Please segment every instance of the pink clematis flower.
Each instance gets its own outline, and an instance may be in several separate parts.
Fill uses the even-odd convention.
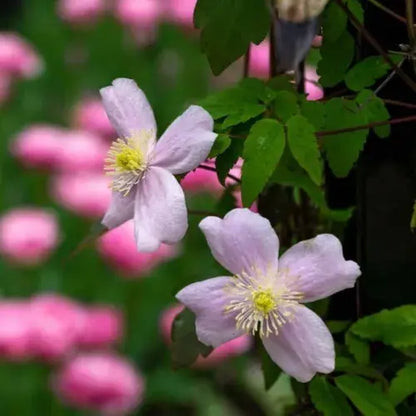
[[[193,15],[197,0],[168,0],[166,3],[166,18],[176,24],[187,27],[192,28],[193,26]]]
[[[65,364],[52,379],[53,388],[62,400],[78,408],[96,411],[101,415],[115,415],[119,416],[128,414],[141,402],[144,390],[144,381],[131,364],[115,354],[98,352],[100,353],[84,353],[74,357]]]
[[[234,277],[222,276],[188,285],[176,295],[177,299],[196,314],[196,332],[200,341],[215,348],[245,333],[259,333],[267,353],[285,372],[301,382],[308,382],[317,372],[328,373],[333,371],[335,363],[334,343],[331,334],[319,316],[302,304],[324,298],[344,289],[353,287],[360,272],[359,266],[353,261],[346,261],[343,256],[341,243],[334,235],[322,234],[312,239],[294,244],[278,261],[279,240],[268,220],[246,209],[235,209],[226,215],[223,220],[216,217],[207,217],[199,224],[217,261],[232,273]]]
[[[101,89],[104,106],[108,116],[119,136],[110,149],[106,163],[106,172],[113,177],[112,183],[113,195],[112,202],[102,222],[109,230],[134,217],[136,243],[139,251],[155,251],[163,243],[173,244],[182,239],[187,229],[187,213],[183,190],[173,175],[184,173],[196,168],[208,155],[216,136],[213,132],[213,120],[209,113],[199,106],[191,106],[169,126],[160,139],[156,142],[156,125],[153,112],[143,92],[139,89],[134,81],[129,79],[116,79],[111,86]]]
[[[105,12],[106,8],[106,0],[59,0],[58,5],[57,11],[60,18],[70,23],[75,24],[88,24],[93,23]]]

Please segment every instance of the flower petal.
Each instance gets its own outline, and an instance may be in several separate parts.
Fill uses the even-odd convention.
[[[199,226],[205,235],[212,253],[216,260],[224,267],[234,274],[240,274],[244,271],[249,274],[256,268],[264,272],[272,270],[277,272],[279,243],[278,237],[271,226],[269,221],[258,214],[246,209],[234,209],[227,214],[223,220],[216,217],[208,217],[201,221]]]
[[[114,191],[112,194],[112,200],[101,223],[109,229],[115,228],[127,221],[133,218],[134,214],[134,202],[135,198],[136,188],[133,188],[127,196],[123,196],[120,192]]]
[[[212,131],[214,122],[208,112],[201,107],[197,106],[191,106],[170,125],[156,144],[154,160],[152,162],[153,165],[165,168],[174,174],[184,173],[194,169],[203,161],[207,158],[217,134]]]
[[[234,277],[226,277],[222,276],[209,279],[189,285],[176,294],[176,298],[188,308],[196,315],[196,332],[199,340],[204,344],[215,348],[224,343],[240,336],[245,333],[236,328],[235,314],[223,312],[230,301],[226,287],[233,282]]]
[[[278,365],[288,374],[301,382],[309,382],[317,372],[328,374],[334,370],[335,360],[334,342],[330,333],[321,318],[308,308],[302,305],[298,305],[295,309],[292,310],[294,314],[293,321],[288,322],[281,327],[278,335],[273,335],[263,338],[263,343],[266,350],[274,362]]]
[[[101,89],[100,92],[107,115],[120,137],[129,137],[142,130],[152,130],[156,136],[156,124],[151,106],[143,92],[132,79],[118,78],[113,81],[112,85]]]
[[[173,175],[165,169],[157,167],[150,167],[141,182],[137,185],[138,189],[135,204],[134,223],[135,221],[135,232],[137,247],[139,251],[148,252],[155,251],[161,243],[173,244],[182,239],[186,232],[187,228],[187,214],[184,194],[182,189]]]
[[[331,295],[344,289],[353,287],[357,278],[361,273],[358,264],[352,261],[346,261],[343,256],[342,247],[341,243],[334,235],[328,234],[322,234],[312,239],[297,243],[282,255],[279,262],[279,271],[282,271],[287,278],[287,285],[294,290],[299,291],[304,295],[303,302],[311,302]]]

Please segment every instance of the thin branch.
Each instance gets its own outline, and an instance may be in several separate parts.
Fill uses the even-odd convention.
[[[382,97],[383,102],[387,104],[392,105],[398,106],[410,109],[416,109],[416,104],[404,102],[396,100],[388,99],[383,99]]]
[[[408,33],[410,43],[412,50],[414,49],[416,41],[416,37],[414,23],[414,8],[413,1],[415,0],[406,0],[406,18]]]
[[[372,128],[385,125],[392,125],[405,123],[410,122],[416,122],[416,115],[407,117],[394,119],[384,121],[369,123],[370,124],[356,126],[335,130],[320,131],[316,132],[316,136],[321,137],[345,133]]]
[[[245,78],[249,77],[250,62],[251,52],[251,47],[249,44],[249,46],[244,57],[244,65],[243,74],[243,78]]]
[[[398,66],[385,51],[375,38],[371,35],[359,21],[355,16],[343,2],[342,0],[335,0],[337,4],[348,16],[351,22],[354,26],[363,36],[376,50],[391,67],[396,70],[398,76],[416,93],[416,82],[410,77],[400,68]]]
[[[216,168],[208,165],[201,164],[197,167],[200,168],[211,171],[216,172]],[[241,183],[241,180],[235,176],[229,173],[228,172],[227,177],[228,177],[239,183]]]
[[[378,95],[381,91],[393,78],[396,74],[397,73],[396,69],[393,69],[389,75],[377,88],[374,92],[375,95]],[[404,59],[403,59],[398,63],[398,69],[399,67],[400,69],[404,62]]]
[[[402,16],[399,15],[393,11],[376,0],[369,0],[369,2],[386,13],[393,17],[399,21],[406,24],[407,23],[407,19]]]

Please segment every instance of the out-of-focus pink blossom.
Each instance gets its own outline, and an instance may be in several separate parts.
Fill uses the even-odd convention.
[[[92,98],[88,98],[78,103],[74,110],[73,120],[76,127],[82,130],[88,131],[106,137],[114,137],[115,132],[106,114],[100,99]]]
[[[316,68],[307,65],[305,72],[305,91],[307,95],[307,100],[312,101],[319,100],[323,98],[324,94],[322,87],[318,84],[319,80],[319,77],[316,71]]]
[[[193,15],[197,0],[166,0],[165,11],[166,15],[166,19],[180,25],[187,27],[193,27]]]
[[[240,355],[248,351],[252,344],[250,336],[244,335],[227,342],[214,349],[208,357],[198,357],[198,358],[194,365],[197,368],[208,368],[213,367],[234,356]],[[178,304],[171,307],[162,312],[159,323],[162,336],[166,344],[170,346],[171,340],[171,330],[173,322],[176,316],[184,309],[183,305]]]
[[[97,135],[90,132],[79,130],[70,130],[62,137],[60,149],[57,156],[57,161],[59,170],[66,172],[95,171],[102,171],[104,164],[104,160],[109,146]]]
[[[155,252],[149,253],[138,252],[134,236],[134,222],[130,220],[120,226],[108,232],[98,240],[97,245],[98,250],[107,262],[119,271],[124,277],[140,277],[148,273],[159,264],[175,256],[178,250],[176,246],[172,245],[161,244]]]
[[[64,20],[70,23],[77,24],[86,24],[93,23],[105,12],[106,8],[106,0],[59,0],[58,5],[58,15]]]
[[[114,354],[108,353],[85,353],[77,356],[66,363],[52,379],[53,388],[64,402],[78,408],[96,411],[103,415],[125,415],[134,409],[142,400],[144,389],[144,380],[129,362]]]
[[[269,77],[270,71],[270,42],[267,38],[258,45],[252,43],[250,47],[249,64],[249,75],[255,77],[265,79]]]
[[[189,172],[181,181],[181,185],[184,190],[192,193],[207,192],[217,196],[221,194],[224,188],[219,181],[216,172],[204,169],[198,168],[193,171]]]
[[[123,330],[122,317],[120,312],[112,308],[103,306],[101,307],[93,307],[85,309],[85,321],[78,342],[80,347],[91,348],[100,348],[109,346],[115,343],[121,339]]]
[[[56,295],[51,294],[38,296],[33,298],[30,303],[30,309],[32,324],[32,353],[36,357],[50,361],[62,358],[77,348],[80,334],[84,327],[85,323],[85,313],[82,307],[69,299]]]
[[[0,32],[0,72],[19,77],[27,78],[31,78],[39,74],[43,68],[43,64],[40,58],[31,45],[18,34],[10,32]]]
[[[9,98],[11,91],[12,81],[11,76],[6,73],[0,72],[0,106]]]
[[[161,2],[158,0],[116,0],[115,11],[116,16],[121,23],[131,27],[144,28],[153,28],[157,25],[161,15],[162,9]]]
[[[31,265],[39,264],[47,258],[58,243],[59,234],[57,221],[53,213],[41,209],[31,208],[20,208],[9,211],[0,218],[0,253],[5,257],[12,261],[20,264]]]
[[[110,180],[101,173],[89,172],[74,174],[68,173],[61,174],[54,177],[51,184],[51,193],[55,201],[69,210],[83,217],[90,218],[98,218],[102,216],[108,208],[111,198],[111,191],[109,187]]]
[[[31,355],[31,318],[28,306],[26,302],[14,300],[1,300],[0,305],[0,357],[12,360],[20,360],[29,358]]]
[[[63,129],[48,125],[36,124],[25,129],[17,135],[11,146],[11,151],[26,167],[47,168],[54,168],[57,166],[57,162],[64,133]]]
[[[312,45],[314,47],[321,47],[322,45],[323,37],[319,35],[316,35],[314,39]]]

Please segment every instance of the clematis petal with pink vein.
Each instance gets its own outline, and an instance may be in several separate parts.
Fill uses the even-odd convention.
[[[115,80],[111,86],[104,88],[100,91],[107,114],[119,136],[110,149],[106,162],[106,171],[112,178],[113,199],[102,222],[109,230],[134,217],[136,243],[139,251],[150,252],[157,250],[161,243],[173,244],[182,239],[187,229],[187,213],[183,191],[174,175],[191,171],[206,159],[217,135],[213,131],[213,118],[200,106],[191,106],[169,126],[160,139],[156,142],[156,124],[152,110],[144,94],[133,80],[120,78]]]
[[[278,260],[279,240],[268,220],[246,209],[234,209],[222,219],[215,217],[206,217],[200,224],[213,255],[220,264],[231,272],[233,276],[222,276],[191,284],[180,291],[176,296],[179,301],[195,313],[197,336],[201,342],[214,348],[244,334],[259,334],[270,357],[287,373],[301,382],[308,382],[317,372],[328,373],[333,371],[335,363],[334,343],[329,331],[319,316],[302,304],[323,298],[345,289],[353,287],[357,278],[361,274],[359,266],[354,262],[344,260],[341,243],[334,235],[322,234],[312,239],[297,243]]]

